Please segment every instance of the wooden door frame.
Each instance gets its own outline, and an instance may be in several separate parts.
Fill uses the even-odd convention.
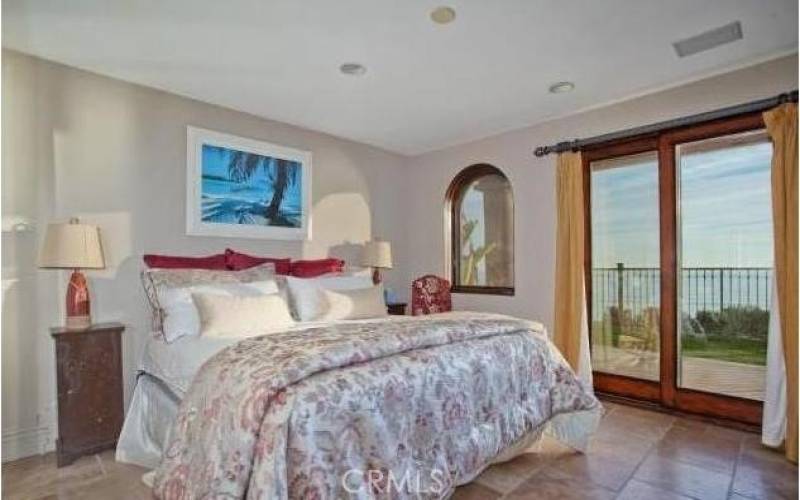
[[[658,138],[655,134],[626,140],[603,144],[590,148],[584,149],[582,153],[584,194],[585,240],[584,269],[585,278],[587,313],[587,320],[591,337],[592,300],[592,281],[591,194],[591,163],[598,161],[625,156],[658,151]],[[621,375],[593,371],[593,378],[595,389],[599,392],[604,392],[631,398],[657,403],[661,402],[661,386],[659,382]]]
[[[582,155],[583,171],[585,231],[585,246],[584,267],[586,290],[587,317],[590,335],[592,323],[591,182],[591,163],[600,160],[648,152],[656,152],[658,157],[660,277],[660,382],[655,382],[626,376],[593,371],[594,384],[597,391],[656,403],[666,408],[760,426],[763,406],[761,402],[684,388],[677,386],[678,340],[678,296],[677,185],[675,149],[678,144],[765,128],[761,112],[747,114],[609,143],[600,144],[584,149]]]

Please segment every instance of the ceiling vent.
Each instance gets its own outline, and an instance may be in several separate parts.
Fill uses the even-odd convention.
[[[679,57],[685,57],[711,49],[743,38],[740,21],[737,21],[718,28],[713,29],[692,37],[673,43],[675,50]]]

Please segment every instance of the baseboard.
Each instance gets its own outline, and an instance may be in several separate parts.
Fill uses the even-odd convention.
[[[30,456],[43,454],[54,450],[54,444],[51,434],[50,429],[46,427],[33,428],[7,431],[2,432],[2,462],[7,462]]]
[[[685,418],[714,424],[720,426],[757,434],[762,434],[761,426],[728,419],[706,416],[699,414],[687,412],[671,408],[667,408],[653,402],[637,400],[632,398],[601,392],[594,393],[601,401],[605,400],[613,403],[640,408]]]

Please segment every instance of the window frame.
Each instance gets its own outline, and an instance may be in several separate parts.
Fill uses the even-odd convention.
[[[446,221],[446,230],[450,237],[449,252],[449,261],[451,288],[451,293],[476,294],[508,296],[515,296],[515,286],[504,287],[500,286],[468,286],[459,284],[460,271],[461,231],[460,216],[463,194],[466,188],[474,181],[484,176],[491,175],[498,175],[505,179],[511,189],[512,203],[512,226],[516,232],[514,217],[515,213],[513,187],[510,181],[504,172],[495,166],[485,163],[471,165],[463,169],[453,178],[446,192],[445,217]],[[515,234],[512,234],[511,243],[511,256],[513,268],[512,283],[516,280],[515,247]]]

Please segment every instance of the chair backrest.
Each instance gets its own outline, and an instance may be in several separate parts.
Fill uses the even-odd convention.
[[[434,275],[426,275],[417,279],[412,282],[412,315],[422,315],[452,311],[452,306],[449,281]]]

